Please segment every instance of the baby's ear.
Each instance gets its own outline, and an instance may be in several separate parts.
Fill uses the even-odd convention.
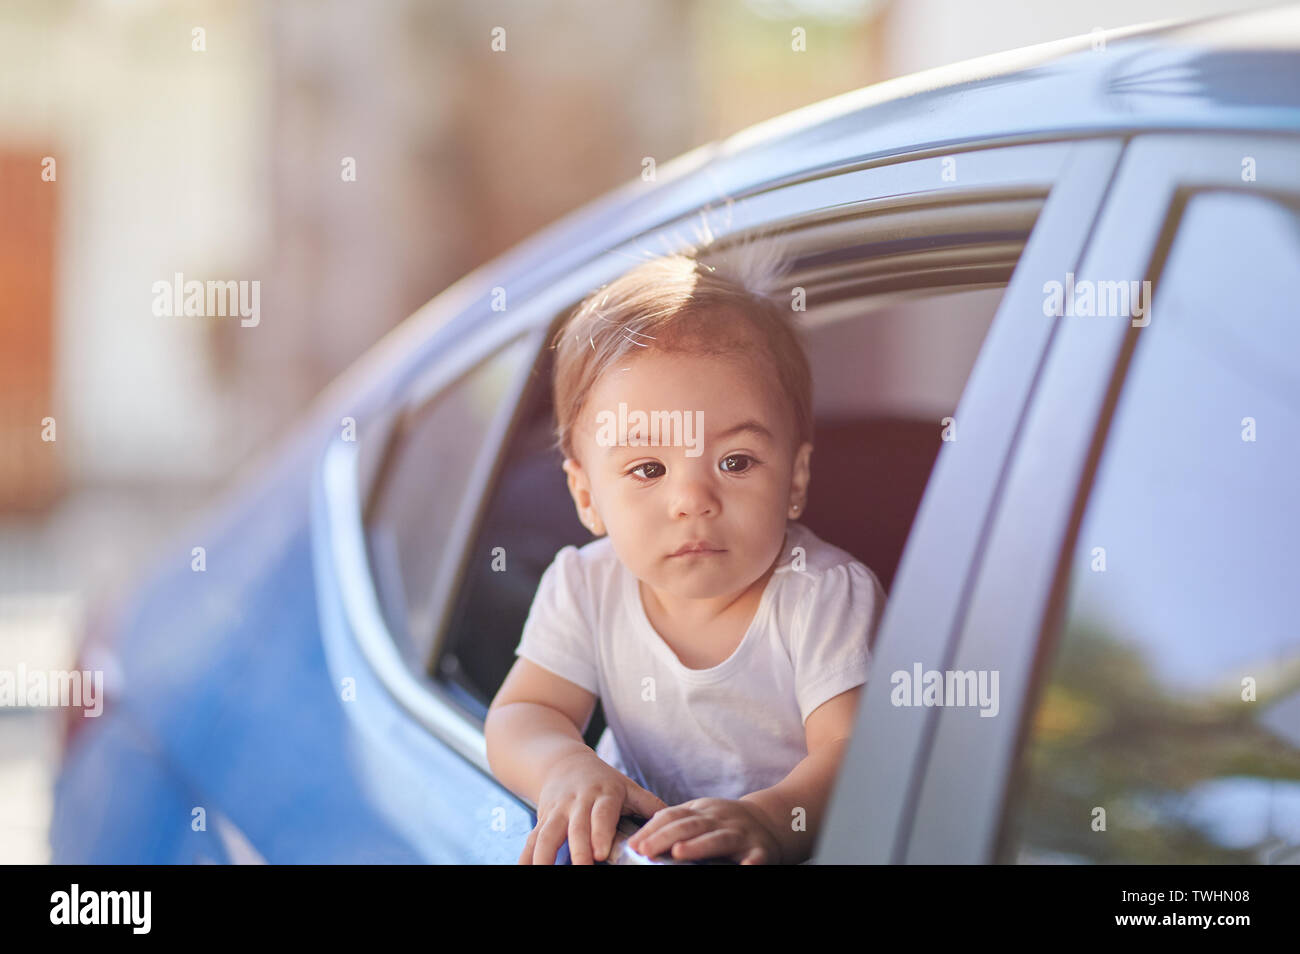
[[[580,522],[596,535],[604,534],[603,526],[594,508],[588,478],[579,461],[573,458],[566,458],[561,466],[568,478],[568,487]]]
[[[810,462],[813,449],[813,445],[806,441],[801,443],[795,454],[792,471],[791,490],[792,503],[799,503],[802,509],[806,509],[806,502],[811,476]]]
[[[567,481],[570,492],[575,495],[575,503],[577,503],[576,494],[581,490],[589,491],[586,475],[577,459],[567,456],[563,461],[561,466],[567,477]]]
[[[800,446],[796,454],[796,467],[801,467],[810,471],[810,461],[814,447],[812,443],[805,441]]]

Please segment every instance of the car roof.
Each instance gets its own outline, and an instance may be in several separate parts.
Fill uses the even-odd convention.
[[[795,179],[903,153],[920,153],[990,143],[1158,130],[1224,130],[1300,132],[1300,4],[1246,13],[1135,26],[1073,37],[969,60],[878,83],[771,119],[679,157],[683,174],[708,166],[733,199]],[[676,168],[660,166],[661,179],[679,172]]]
[[[1245,13],[1142,25],[1082,35],[973,59],[874,84],[765,121],[725,139],[705,145],[659,167],[660,183],[707,168],[732,199],[797,178],[894,155],[1021,139],[1044,139],[1154,130],[1240,130],[1300,132],[1300,4]],[[625,191],[633,196],[641,183],[632,183]]]
[[[495,286],[509,283],[513,294],[540,287],[613,246],[629,242],[704,209],[801,179],[889,160],[892,156],[934,154],[991,145],[1156,131],[1234,131],[1300,133],[1300,4],[1222,16],[1141,25],[1083,35],[973,59],[872,85],[787,113],[659,164],[653,182],[637,179],[594,200],[462,278],[387,336],[374,358],[420,349],[431,328],[457,316],[469,325],[483,318],[473,314]]]
[[[1102,31],[969,60],[876,84],[761,123],[717,144],[718,157],[748,151],[776,154],[797,142],[801,160],[810,172],[820,157],[809,155],[809,146],[829,147],[842,156],[878,157],[901,145],[910,152],[989,140],[1053,137],[1165,128],[1182,130],[1217,129],[1300,131],[1300,5],[1243,14]]]

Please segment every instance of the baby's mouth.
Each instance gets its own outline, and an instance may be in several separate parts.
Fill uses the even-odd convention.
[[[705,542],[693,542],[684,545],[670,555],[670,558],[677,557],[702,557],[719,555],[726,552],[724,548]]]

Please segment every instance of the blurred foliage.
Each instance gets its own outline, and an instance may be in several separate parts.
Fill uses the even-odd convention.
[[[755,123],[885,79],[875,44],[879,41],[880,19],[888,5],[874,2],[812,3],[721,0],[693,6],[694,59],[698,85],[708,101],[699,105],[701,116],[697,138],[702,141],[735,133]],[[801,53],[792,49],[792,30],[803,28],[805,48]]]
[[[1064,854],[1078,860],[1105,863],[1255,863],[1277,841],[1266,832],[1256,844],[1232,848],[1212,838],[1203,815],[1193,816],[1193,788],[1215,780],[1300,781],[1300,751],[1257,723],[1267,703],[1242,703],[1239,687],[1228,683],[1222,690],[1173,693],[1155,678],[1133,639],[1123,639],[1088,620],[1071,620],[1061,639],[1050,680],[1035,712],[1014,792],[1006,847],[1023,849],[1029,861],[1046,854]],[[1282,699],[1300,690],[1300,668],[1293,665],[1271,695]],[[1092,831],[1092,812],[1098,805],[1106,810],[1106,832]]]

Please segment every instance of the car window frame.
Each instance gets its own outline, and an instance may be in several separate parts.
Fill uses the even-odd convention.
[[[991,863],[1000,841],[1009,793],[1038,696],[1050,675],[1050,661],[1064,618],[1073,550],[1140,329],[1127,319],[1056,318],[1057,330],[1022,428],[959,637],[948,663],[937,670],[999,670],[1000,718],[982,719],[970,709],[938,709],[934,721],[934,741],[920,775],[914,820],[900,842],[897,859],[912,863]],[[1242,158],[1255,156],[1257,167],[1300,168],[1300,138],[1284,134],[1205,133],[1147,133],[1131,137],[1076,274],[1076,281],[1135,277],[1156,283],[1190,197],[1199,193],[1230,191],[1281,199],[1293,206],[1300,200],[1300,180],[1242,181]],[[1063,275],[1050,269],[1033,275],[1041,305],[1043,282]]]
[[[493,330],[472,336],[449,357],[436,357],[462,372],[512,335],[534,335],[539,350],[556,317],[595,288],[622,273],[650,249],[657,255],[698,242],[701,220],[720,243],[741,235],[799,228],[817,222],[869,216],[931,200],[936,207],[1031,194],[1056,195],[1067,169],[1077,166],[1081,157],[1108,155],[1117,148],[1109,138],[1022,143],[965,144],[919,156],[907,154],[839,173],[829,172],[689,214],[605,252],[552,285],[534,292]],[[333,577],[348,581],[343,588],[344,615],[384,685],[417,720],[490,777],[481,723],[425,673],[415,673],[382,645],[378,634],[386,632],[365,553],[359,512],[360,489],[356,444],[334,439],[322,457],[323,514],[336,568]],[[433,369],[413,375],[423,400],[436,394],[442,380],[450,381],[456,374]],[[427,666],[432,667],[445,644],[446,622],[454,601],[446,598],[439,609],[441,624]],[[457,566],[463,569],[476,529],[476,520],[466,520],[458,544]],[[958,178],[952,182],[943,178],[944,158],[957,159]],[[494,467],[499,465],[509,430],[506,426],[492,456]],[[900,769],[912,765],[913,751],[901,748],[896,752]],[[949,465],[949,480],[961,480],[968,468]],[[474,508],[477,514],[488,497],[489,482]],[[525,377],[537,361],[535,356],[520,369]],[[1029,249],[1040,230],[1041,218],[1031,232]],[[518,401],[502,414],[513,421]]]
[[[951,652],[964,615],[972,580],[1018,430],[1054,327],[1041,319],[1038,273],[1079,259],[1122,153],[1124,140],[1115,136],[1070,141],[1069,161],[1059,171],[989,330],[953,416],[958,437],[941,448],[907,540],[881,624],[872,666],[873,673],[910,669],[914,663],[940,669]],[[890,863],[898,858],[911,816],[933,730],[933,712],[923,711],[918,719],[891,704],[889,682],[872,678],[867,683],[814,855],[819,863]]]
[[[334,436],[323,450],[313,489],[313,545],[324,553],[316,559],[320,585],[335,589],[346,633],[381,684],[399,705],[459,754],[476,763],[481,740],[458,714],[457,701],[442,687],[422,676],[403,654],[384,616],[367,544],[364,512],[376,468],[363,463],[364,440],[389,440],[394,419],[437,397],[445,387],[452,387],[486,361],[515,345],[532,343],[540,348],[540,338],[527,324],[512,319],[494,331],[443,354],[436,367],[443,387],[421,391],[414,402],[404,403],[376,418],[373,429],[362,424],[357,441]],[[510,405],[505,398],[479,451],[474,467],[476,477],[498,456]],[[525,356],[507,394],[516,395],[526,376],[530,358]],[[456,527],[465,520],[457,500]],[[474,487],[474,477],[466,485]]]

